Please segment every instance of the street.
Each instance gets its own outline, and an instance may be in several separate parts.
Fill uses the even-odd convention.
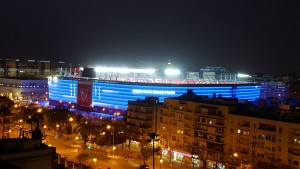
[[[63,135],[60,139],[56,134],[52,132],[47,132],[47,136],[43,142],[54,147],[56,147],[56,151],[63,156],[67,157],[69,161],[80,162],[84,164],[92,167],[96,169],[109,169],[107,168],[114,169],[137,169],[139,165],[143,164],[142,158],[138,159],[139,150],[133,148],[130,152],[127,148],[122,148],[122,145],[117,145],[115,152],[115,157],[112,152],[106,152],[107,148],[97,146],[97,149],[94,145],[91,149],[82,149],[82,141],[78,140],[75,140],[76,135]],[[158,156],[155,157],[155,169],[166,168],[171,169],[188,168],[192,168],[192,164],[185,164],[183,163],[181,168],[181,163],[177,161],[172,163],[172,166],[170,166],[169,159],[162,158],[163,161],[160,167],[160,160]],[[147,162],[151,169],[152,167],[152,157],[150,157]],[[127,156],[124,156],[125,152]]]

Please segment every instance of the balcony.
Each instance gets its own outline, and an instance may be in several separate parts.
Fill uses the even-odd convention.
[[[220,139],[217,139],[213,140],[204,138],[196,137],[196,138],[206,142],[209,142],[219,144],[224,144],[224,141]]]
[[[191,119],[192,118],[188,116],[184,116],[184,120],[189,120],[190,122]]]
[[[127,119],[132,119],[146,122],[151,122],[152,120],[152,118],[142,118],[131,116],[127,116]]]
[[[288,151],[288,153],[293,155],[300,156],[300,150],[299,149],[295,149],[289,148]]]
[[[220,118],[224,118],[224,115],[220,112],[213,111],[203,112],[199,110],[195,110],[195,113],[200,114],[203,116],[210,117]]]
[[[300,132],[289,132],[289,135],[300,136]]]
[[[184,128],[186,128],[190,129],[192,127],[190,125],[186,124],[184,124]]]
[[[141,128],[145,129],[152,128],[152,125],[139,125],[135,123],[128,123],[125,125],[132,126],[133,126],[137,128]]]
[[[243,123],[239,124],[239,126],[244,127],[250,127],[250,123]]]

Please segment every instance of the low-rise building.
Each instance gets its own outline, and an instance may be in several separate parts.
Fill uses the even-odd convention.
[[[5,162],[16,167],[16,168],[23,169],[54,169],[55,165],[54,161],[56,154],[56,148],[54,147],[49,147],[41,142],[41,140],[28,139],[24,138],[22,139],[16,138],[14,139],[4,139],[0,140],[0,156],[1,164]],[[2,164],[0,167],[3,167]]]
[[[0,93],[2,96],[6,96],[10,98],[10,99],[19,100],[48,100],[48,80],[46,79],[40,79],[14,78],[0,78]]]

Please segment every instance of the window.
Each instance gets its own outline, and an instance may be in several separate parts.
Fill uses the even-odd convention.
[[[257,147],[260,148],[264,148],[264,143],[260,142],[257,142]]]
[[[294,166],[298,166],[299,164],[299,162],[298,161],[294,161]]]

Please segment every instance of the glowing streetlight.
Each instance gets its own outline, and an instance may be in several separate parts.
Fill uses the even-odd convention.
[[[233,153],[234,157],[238,157],[238,153],[234,153],[234,155]]]
[[[96,166],[97,158],[93,158],[93,162],[95,163]]]
[[[161,169],[161,166],[163,161],[164,160],[160,159],[160,169]]]
[[[71,116],[69,119],[70,122],[73,122],[73,118]]]
[[[107,125],[107,128],[108,130],[112,128],[113,132],[113,154],[114,156],[114,151],[116,148],[114,145],[114,138],[115,132],[113,128],[109,125]]]
[[[37,110],[38,113],[41,113],[42,111],[41,107],[40,109]]]
[[[78,140],[80,138],[77,136],[76,135],[75,140]]]
[[[57,129],[59,126],[59,124],[56,124]]]
[[[233,155],[236,159],[237,158],[239,157],[238,153],[234,153]],[[242,165],[242,157],[240,157],[240,165]]]
[[[45,129],[48,127],[45,125],[42,127]]]

